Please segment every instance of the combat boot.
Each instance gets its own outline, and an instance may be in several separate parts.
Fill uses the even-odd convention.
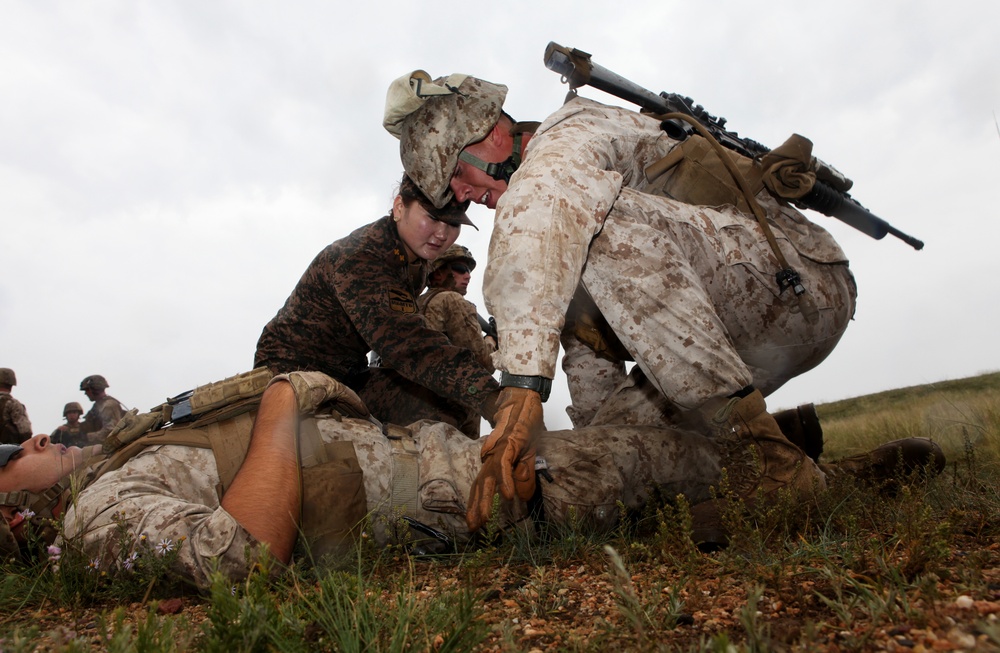
[[[772,415],[767,412],[763,395],[756,389],[745,397],[729,399],[715,415],[714,420],[724,431],[720,439],[723,449],[722,465],[727,473],[727,496],[700,503],[692,507],[693,541],[704,550],[712,550],[728,545],[728,534],[722,523],[722,515],[732,498],[738,500],[751,507],[761,498],[766,501],[775,500],[779,491],[787,491],[798,497],[809,498],[826,487],[824,474],[811,458],[786,438]]]
[[[831,485],[847,477],[853,478],[858,482],[871,486],[883,493],[891,495],[897,492],[902,483],[910,481],[921,481],[939,474],[945,469],[946,461],[943,451],[937,443],[925,438],[905,438],[884,444],[869,452],[849,457],[827,464],[820,465]]]
[[[773,413],[774,418],[782,432],[790,442],[799,448],[815,462],[818,463],[824,447],[823,432],[814,403],[801,405],[796,408]]]

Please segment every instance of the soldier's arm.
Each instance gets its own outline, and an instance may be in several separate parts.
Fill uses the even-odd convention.
[[[33,433],[31,424],[24,405],[17,401],[12,401],[8,404],[10,412],[9,415],[21,438],[22,442],[30,439]]]
[[[267,544],[272,555],[286,564],[290,561],[298,529],[301,507],[301,493],[297,452],[297,434],[298,412],[295,395],[290,384],[286,382],[277,382],[268,387],[263,396],[254,424],[249,448],[244,462],[222,500],[221,506],[239,522],[242,527],[260,542]]]
[[[579,118],[569,127],[560,127],[563,137],[557,141],[536,136],[532,143],[533,150],[518,172],[518,180],[508,188],[497,211],[483,288],[487,308],[499,324],[501,345],[496,361],[498,368],[514,374],[554,378],[561,331],[566,310],[579,282],[591,242],[600,230],[622,186],[624,176],[613,169],[616,164],[612,135],[591,129],[585,119]]]
[[[495,349],[484,337],[477,318],[475,305],[463,298],[459,293],[451,292],[442,292],[428,306],[428,310],[435,305],[440,315],[440,322],[444,325],[442,329],[454,345],[471,350],[480,364],[491,372],[495,371],[490,357]]]
[[[384,265],[380,260],[357,261],[351,270],[341,270],[338,274],[349,275],[335,285],[339,288],[350,288],[350,292],[341,292],[338,297],[347,313],[352,316],[354,326],[372,349],[379,352],[385,365],[392,368],[408,379],[484,414],[492,411],[492,406],[486,408],[487,397],[498,392],[498,385],[489,372],[478,363],[471,351],[453,345],[443,333],[430,329],[422,314],[417,312],[414,298],[411,311],[393,309],[400,308],[400,301],[391,301],[386,289],[387,282],[398,287],[398,281],[387,280]]]

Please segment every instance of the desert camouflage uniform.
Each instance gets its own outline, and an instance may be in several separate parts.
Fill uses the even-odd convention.
[[[783,255],[799,274],[819,312],[818,320],[808,322],[790,290],[780,294],[774,276],[780,267],[755,219],[728,207],[700,207],[649,194],[643,169],[662,158],[676,143],[661,130],[657,121],[638,113],[576,97],[543,122],[528,145],[524,161],[499,202],[484,285],[487,306],[500,324],[502,348],[494,357],[497,367],[512,373],[553,378],[566,309],[581,282],[622,343],[637,361],[637,367],[663,394],[685,410],[753,384],[766,395],[823,360],[839,340],[854,312],[856,290],[844,253],[828,233],[791,208],[780,206],[763,191],[759,196]]]
[[[88,444],[102,444],[108,435],[125,413],[125,409],[119,401],[108,394],[95,401],[81,423],[81,427]]]
[[[495,370],[491,357],[495,350],[485,339],[477,317],[476,305],[467,300],[458,292],[442,288],[431,288],[417,299],[418,306],[424,315],[429,327],[445,334],[454,345],[471,350],[479,363],[491,373]]]
[[[418,306],[425,318],[429,327],[445,334],[453,345],[471,350],[479,364],[491,374],[494,370],[491,357],[495,350],[484,338],[477,317],[477,310],[474,304],[465,299],[460,293],[442,288],[431,288],[417,299]],[[481,417],[478,411],[467,409],[464,418],[459,417],[457,426],[463,433],[475,439],[480,436]]]
[[[221,505],[216,489],[220,479],[211,449],[165,445],[145,449],[119,469],[103,476],[80,492],[65,518],[66,538],[80,537],[89,557],[104,556],[119,522],[156,543],[168,538],[175,544],[184,538],[174,571],[198,585],[205,586],[215,565],[234,580],[245,576],[257,543]],[[647,427],[609,427],[545,433],[537,447],[552,480],[539,480],[544,517],[549,522],[566,522],[572,516],[576,523],[599,529],[613,527],[619,515],[617,501],[629,508],[641,508],[655,485],[667,496],[684,493],[692,503],[708,497],[710,485],[719,479],[718,451],[708,438],[680,431]],[[464,504],[480,466],[480,445],[446,424],[419,421],[395,445],[371,421],[331,417],[314,420],[323,441],[352,441],[362,472],[373,535],[381,545],[400,535],[399,518],[409,517],[449,535],[457,544],[468,541]],[[416,470],[415,496],[399,493],[399,478],[407,474],[406,459]],[[511,522],[526,518],[527,506],[519,504],[505,507],[505,515]]]
[[[8,392],[0,392],[0,444],[19,444],[32,437],[32,427],[25,408],[23,404]]]
[[[405,250],[389,215],[330,245],[314,259],[277,315],[265,326],[257,344],[254,367],[266,366],[274,373],[307,370],[323,372],[353,388],[378,420],[402,425],[423,418],[458,424],[458,416],[472,409],[481,414],[481,405],[499,386],[469,350],[452,345],[442,333],[429,328],[417,309],[416,298],[426,281],[425,264],[407,264]],[[368,368],[367,353],[374,350],[381,356],[383,368]]]

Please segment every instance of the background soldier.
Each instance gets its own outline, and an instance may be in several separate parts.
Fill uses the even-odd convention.
[[[77,402],[70,402],[65,405],[63,415],[66,420],[66,424],[60,426],[51,434],[50,438],[53,443],[69,446],[78,446],[82,447],[88,444],[86,436],[83,430],[83,424],[79,421],[84,412],[81,404]]]
[[[428,278],[428,290],[417,299],[417,303],[430,328],[443,332],[454,345],[471,350],[480,364],[492,374],[495,369],[490,357],[496,349],[496,341],[490,336],[484,336],[478,318],[476,306],[465,298],[476,262],[470,251],[463,246],[454,244],[442,256],[434,260]],[[479,438],[480,417],[477,411],[469,410],[468,419],[458,425],[461,431],[474,438]]]
[[[24,405],[11,395],[12,387],[17,384],[15,372],[9,368],[0,368],[0,444],[19,444],[32,436],[32,429]]]
[[[82,430],[87,442],[91,444],[101,444],[113,428],[121,419],[125,411],[124,406],[116,399],[106,394],[105,390],[110,386],[104,377],[100,375],[92,375],[85,378],[80,384],[80,388],[94,404],[88,412],[82,425]]]

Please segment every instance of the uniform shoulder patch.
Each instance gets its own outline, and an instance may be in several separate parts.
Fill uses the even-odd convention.
[[[417,306],[414,299],[411,294],[403,290],[390,288],[388,291],[388,297],[390,308],[395,311],[403,313],[417,313]]]

